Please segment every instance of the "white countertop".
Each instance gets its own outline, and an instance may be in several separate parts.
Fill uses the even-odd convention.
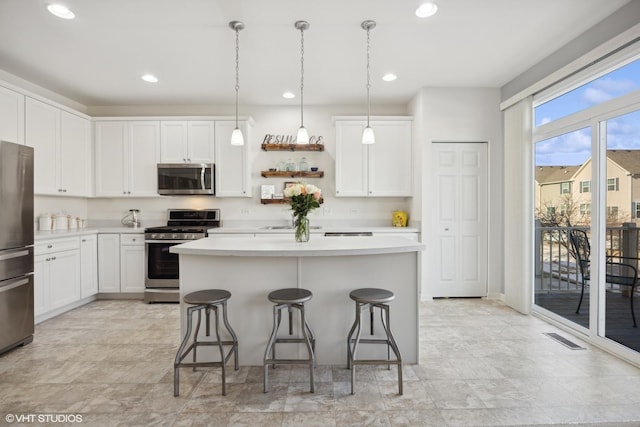
[[[119,234],[134,233],[144,234],[144,228],[138,228],[126,227],[122,227],[100,227],[98,228],[94,227],[79,229],[45,231],[37,230],[34,235],[34,240],[36,241],[69,237],[73,237],[101,233],[110,233]]]
[[[258,239],[251,237],[221,237],[201,239],[170,247],[170,252],[185,255],[238,256],[257,257],[288,257],[370,255],[407,252],[417,252],[424,249],[424,245],[406,238],[398,236],[337,237],[312,236],[309,242],[302,243],[296,242],[291,235],[274,236]]]
[[[352,227],[354,226],[320,226],[320,228],[314,228],[313,223],[310,229],[310,233],[315,234],[323,234],[327,232],[361,232],[384,233],[419,233],[419,229],[411,227],[372,226]],[[293,234],[294,228],[282,228],[274,229],[267,226],[252,226],[226,227],[222,227],[209,229],[208,234],[219,234]]]

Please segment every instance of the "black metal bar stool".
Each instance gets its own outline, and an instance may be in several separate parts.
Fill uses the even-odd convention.
[[[350,298],[355,301],[356,305],[355,321],[348,335],[347,344],[347,368],[351,370],[351,394],[354,394],[355,370],[355,365],[387,365],[389,369],[391,364],[397,365],[399,394],[403,395],[402,370],[402,360],[400,352],[391,331],[390,326],[389,306],[387,303],[395,299],[394,293],[388,290],[373,288],[361,288],[353,291],[349,294]],[[380,310],[382,325],[387,338],[377,338],[361,339],[362,317],[362,310],[367,308],[369,309],[370,317],[370,335],[374,335],[374,308],[379,308]],[[387,344],[387,359],[356,359],[356,352],[360,343],[373,344]],[[396,360],[391,360],[390,349],[395,353]],[[357,327],[356,339],[352,336]]]
[[[221,367],[222,373],[222,395],[226,395],[226,375],[225,366],[233,353],[235,370],[239,370],[238,355],[238,342],[236,334],[228,322],[227,313],[227,302],[232,295],[229,291],[217,289],[209,289],[190,293],[184,296],[183,301],[191,305],[187,309],[187,329],[185,335],[176,355],[174,363],[174,396],[179,396],[179,367],[193,367],[194,371],[196,367]],[[220,361],[196,361],[197,350],[198,346],[218,346],[220,354]],[[209,314],[213,311],[215,318],[215,329],[216,341],[198,341],[198,335],[201,323],[202,310],[205,314],[206,337],[210,336],[211,319]],[[229,341],[222,341],[219,332],[219,308],[222,308],[222,316],[225,327],[233,339]],[[192,344],[187,347],[192,331],[193,315],[197,311],[198,317]],[[193,355],[193,362],[182,362],[191,351]],[[231,346],[229,352],[225,355],[223,346]]]
[[[305,303],[311,299],[313,295],[309,290],[298,288],[288,288],[276,290],[272,292],[268,295],[268,299],[275,304],[273,308],[274,321],[273,328],[264,356],[264,393],[268,392],[268,368],[270,364],[274,369],[277,364],[307,364],[310,368],[310,391],[314,392],[315,341],[315,337],[306,320],[305,313]],[[276,343],[305,343],[309,354],[309,359],[276,359]],[[277,334],[281,321],[281,311],[286,308],[288,310],[289,318],[289,335],[293,335],[293,330],[292,309],[298,309],[300,312],[300,330],[303,337],[297,338],[277,338]]]

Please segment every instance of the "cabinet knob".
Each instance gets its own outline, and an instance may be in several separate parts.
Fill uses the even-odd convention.
[[[50,244],[46,246],[48,247],[46,248],[50,248],[49,249],[53,247],[54,246]]]
[[[122,193],[126,195],[127,194],[126,191],[122,191],[124,192]]]
[[[46,258],[47,263],[49,260],[50,262],[50,258]]]
[[[189,158],[187,158],[187,162],[191,163],[191,159]]]
[[[85,242],[86,242],[86,239],[83,239],[80,241]]]
[[[136,240],[136,238],[133,238],[132,241],[135,242]]]
[[[67,191],[67,189],[62,189],[62,191],[66,193]]]
[[[129,190],[127,194],[131,194],[131,192]]]
[[[183,162],[185,162],[186,164],[187,160],[186,158],[185,158],[183,158]]]
[[[51,260],[56,260],[56,257],[52,257]]]

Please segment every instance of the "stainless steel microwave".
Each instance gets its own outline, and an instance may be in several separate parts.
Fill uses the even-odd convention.
[[[157,173],[158,193],[161,195],[215,195],[215,169],[214,164],[200,163],[179,163],[173,164],[163,163],[157,165]]]

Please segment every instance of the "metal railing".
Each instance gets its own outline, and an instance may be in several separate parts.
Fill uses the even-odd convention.
[[[580,292],[581,282],[580,274],[569,238],[570,230],[582,230],[589,234],[590,230],[586,227],[551,227],[543,226],[537,223],[535,237],[535,289],[536,293],[545,292]],[[639,230],[634,223],[624,223],[621,227],[607,227],[605,244],[607,256],[615,258],[640,259],[640,247]]]

